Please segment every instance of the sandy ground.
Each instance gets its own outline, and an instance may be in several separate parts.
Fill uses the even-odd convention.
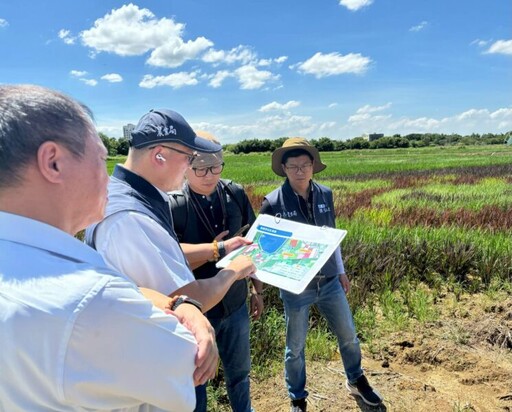
[[[391,334],[380,342],[378,352],[372,355],[363,350],[363,366],[370,381],[385,398],[384,405],[374,408],[364,405],[359,399],[349,395],[344,385],[345,381],[341,362],[337,360],[326,362],[308,362],[308,411],[507,411],[512,412],[512,297],[501,298],[499,304],[477,295],[466,296],[456,306],[446,305],[437,321],[419,326],[412,332]],[[252,382],[253,405],[257,412],[289,411],[289,401],[284,387],[283,376],[279,375],[266,380]]]

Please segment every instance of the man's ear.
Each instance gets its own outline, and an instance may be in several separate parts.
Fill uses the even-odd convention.
[[[62,182],[62,175],[63,159],[66,154],[60,145],[53,141],[47,141],[40,145],[37,154],[37,164],[40,172],[44,178],[53,183],[58,183]]]
[[[157,146],[150,150],[150,160],[152,164],[159,166],[165,165],[165,163],[167,160],[162,154],[162,148],[158,146]]]

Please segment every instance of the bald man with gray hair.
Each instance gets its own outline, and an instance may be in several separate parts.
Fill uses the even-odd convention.
[[[140,292],[136,285],[118,272],[109,268],[98,253],[74,237],[76,233],[103,217],[107,198],[106,150],[96,132],[89,109],[62,93],[35,85],[0,85],[0,410],[12,412],[52,410],[67,411],[192,411],[195,405],[194,386],[214,376],[217,357],[215,344],[198,347],[205,356],[199,363],[197,337],[206,342],[211,327],[208,322],[195,325],[192,333],[177,320],[187,321],[189,311],[201,313],[191,305],[181,305],[173,315],[156,308]]]

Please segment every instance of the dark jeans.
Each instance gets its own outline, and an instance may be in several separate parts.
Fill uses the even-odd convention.
[[[328,322],[330,328],[337,338],[338,344],[347,378],[351,383],[363,374],[361,367],[361,353],[358,339],[355,330],[351,311],[344,292],[337,276],[329,278],[321,277],[314,278],[304,291],[299,296],[281,289],[280,294],[284,304],[286,323],[285,376],[286,383],[289,396],[292,400],[305,398],[308,394],[306,388],[306,368],[304,351],[309,323],[309,309],[314,303]]]
[[[234,412],[251,412],[249,372],[250,368],[249,320],[247,305],[245,304],[225,318],[219,319],[208,319],[215,330],[218,349],[224,372],[224,378],[231,407]],[[196,405],[195,412],[207,412],[207,406],[206,385],[196,386]]]

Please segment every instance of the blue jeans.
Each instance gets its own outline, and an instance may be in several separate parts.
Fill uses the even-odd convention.
[[[302,293],[297,295],[281,289],[280,295],[285,307],[286,330],[285,370],[285,378],[289,395],[292,400],[301,399],[307,397],[308,393],[305,389],[306,383],[306,368],[304,351],[309,322],[309,309],[312,304],[316,304],[321,313],[326,319],[330,328],[337,338],[339,349],[348,381],[353,382],[363,374],[361,366],[361,353],[358,339],[356,333],[350,308],[344,291],[337,276],[329,278],[316,276]]]
[[[234,412],[251,412],[249,371],[250,373],[250,367],[249,318],[247,306],[244,304],[238,309],[226,317],[218,319],[208,319],[215,330],[218,349],[224,372],[224,378],[231,407]],[[207,406],[206,385],[201,385],[196,387],[196,405],[195,412],[206,412]]]

